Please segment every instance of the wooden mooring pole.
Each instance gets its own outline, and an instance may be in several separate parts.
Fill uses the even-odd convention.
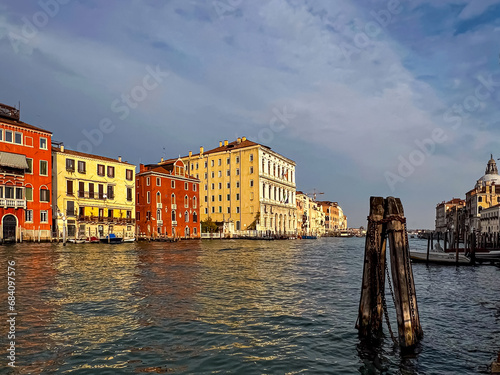
[[[361,337],[369,337],[380,332],[384,312],[385,300],[385,270],[386,264],[385,253],[386,243],[385,238],[387,233],[389,239],[391,264],[398,329],[399,345],[403,348],[413,348],[424,335],[420,324],[417,301],[410,258],[403,207],[399,198],[389,197],[385,200],[381,197],[370,197],[370,214],[368,218],[368,229],[366,237],[363,276],[358,318],[356,325]],[[432,245],[430,236],[428,242],[428,248]]]
[[[367,233],[365,243],[365,251],[362,286],[361,293],[358,318],[356,327],[362,337],[369,337],[381,330],[383,311],[381,292],[383,292],[385,287],[385,276],[383,272],[380,276],[380,270],[384,271],[385,263],[385,253],[386,249],[385,234],[385,225],[381,223],[384,216],[385,205],[383,197],[370,197],[370,213],[368,220]]]

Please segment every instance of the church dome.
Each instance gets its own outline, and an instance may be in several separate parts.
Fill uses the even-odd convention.
[[[489,160],[485,171],[485,175],[480,178],[477,182],[477,185],[481,185],[482,186],[486,185],[486,183],[493,183],[496,185],[500,185],[500,176],[498,173],[498,171],[495,160],[494,161],[492,154],[490,159],[491,160]]]

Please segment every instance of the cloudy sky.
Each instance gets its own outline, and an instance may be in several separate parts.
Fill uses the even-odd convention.
[[[270,147],[297,162],[297,190],[325,192],[321,199],[338,201],[347,213],[349,226],[366,226],[370,195],[401,197],[410,228],[433,228],[436,203],[464,195],[483,174],[490,154],[500,158],[499,136],[500,72],[500,0],[397,1],[305,0],[126,1],[68,0],[45,0],[26,2],[7,0],[0,2],[0,102],[17,106],[21,102],[21,120],[53,131],[53,140],[63,141],[66,147],[112,157],[120,155],[133,164],[156,162],[163,156],[172,157],[218,146],[218,141],[243,136]]]

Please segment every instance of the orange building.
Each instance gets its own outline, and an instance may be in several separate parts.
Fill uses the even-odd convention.
[[[11,241],[34,238],[46,240],[51,238],[51,224],[52,218],[50,198],[51,184],[51,132],[20,121],[20,113],[16,108],[0,104],[0,213],[1,227],[0,234],[2,241]]]
[[[140,165],[140,170],[136,177],[136,221],[137,227],[136,232],[139,236],[148,237],[164,237],[175,238],[179,237],[192,238],[199,238],[200,236],[199,180],[189,175],[182,161],[180,159],[171,163]]]

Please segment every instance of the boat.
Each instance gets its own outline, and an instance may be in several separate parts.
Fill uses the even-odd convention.
[[[483,252],[476,252],[475,254],[475,258],[478,263],[487,262],[495,263],[496,262],[500,262],[500,250],[493,250],[495,251]]]
[[[86,242],[86,240],[84,239],[68,239],[67,242],[78,244],[81,244]]]
[[[99,238],[101,243],[118,244],[123,242],[123,238],[119,237],[116,237],[116,235],[112,233],[107,236],[103,238]]]
[[[354,237],[354,233],[350,231],[346,230],[342,230],[339,232],[339,236],[342,237]]]
[[[100,242],[99,238],[95,237],[96,236],[91,236],[91,237],[86,239],[86,243],[100,243]]]
[[[131,242],[135,242],[135,238],[131,237],[133,238],[125,238],[124,237],[123,242],[127,242],[127,243]]]
[[[447,253],[443,252],[429,251],[429,258],[428,262],[435,264],[442,264],[455,265],[457,264],[456,255],[455,253]],[[410,251],[410,259],[415,263],[427,263],[427,251]],[[463,253],[458,255],[458,264],[467,265],[471,264],[471,260],[466,256]]]
[[[304,235],[299,238],[303,239],[317,239],[317,236],[311,235]]]

